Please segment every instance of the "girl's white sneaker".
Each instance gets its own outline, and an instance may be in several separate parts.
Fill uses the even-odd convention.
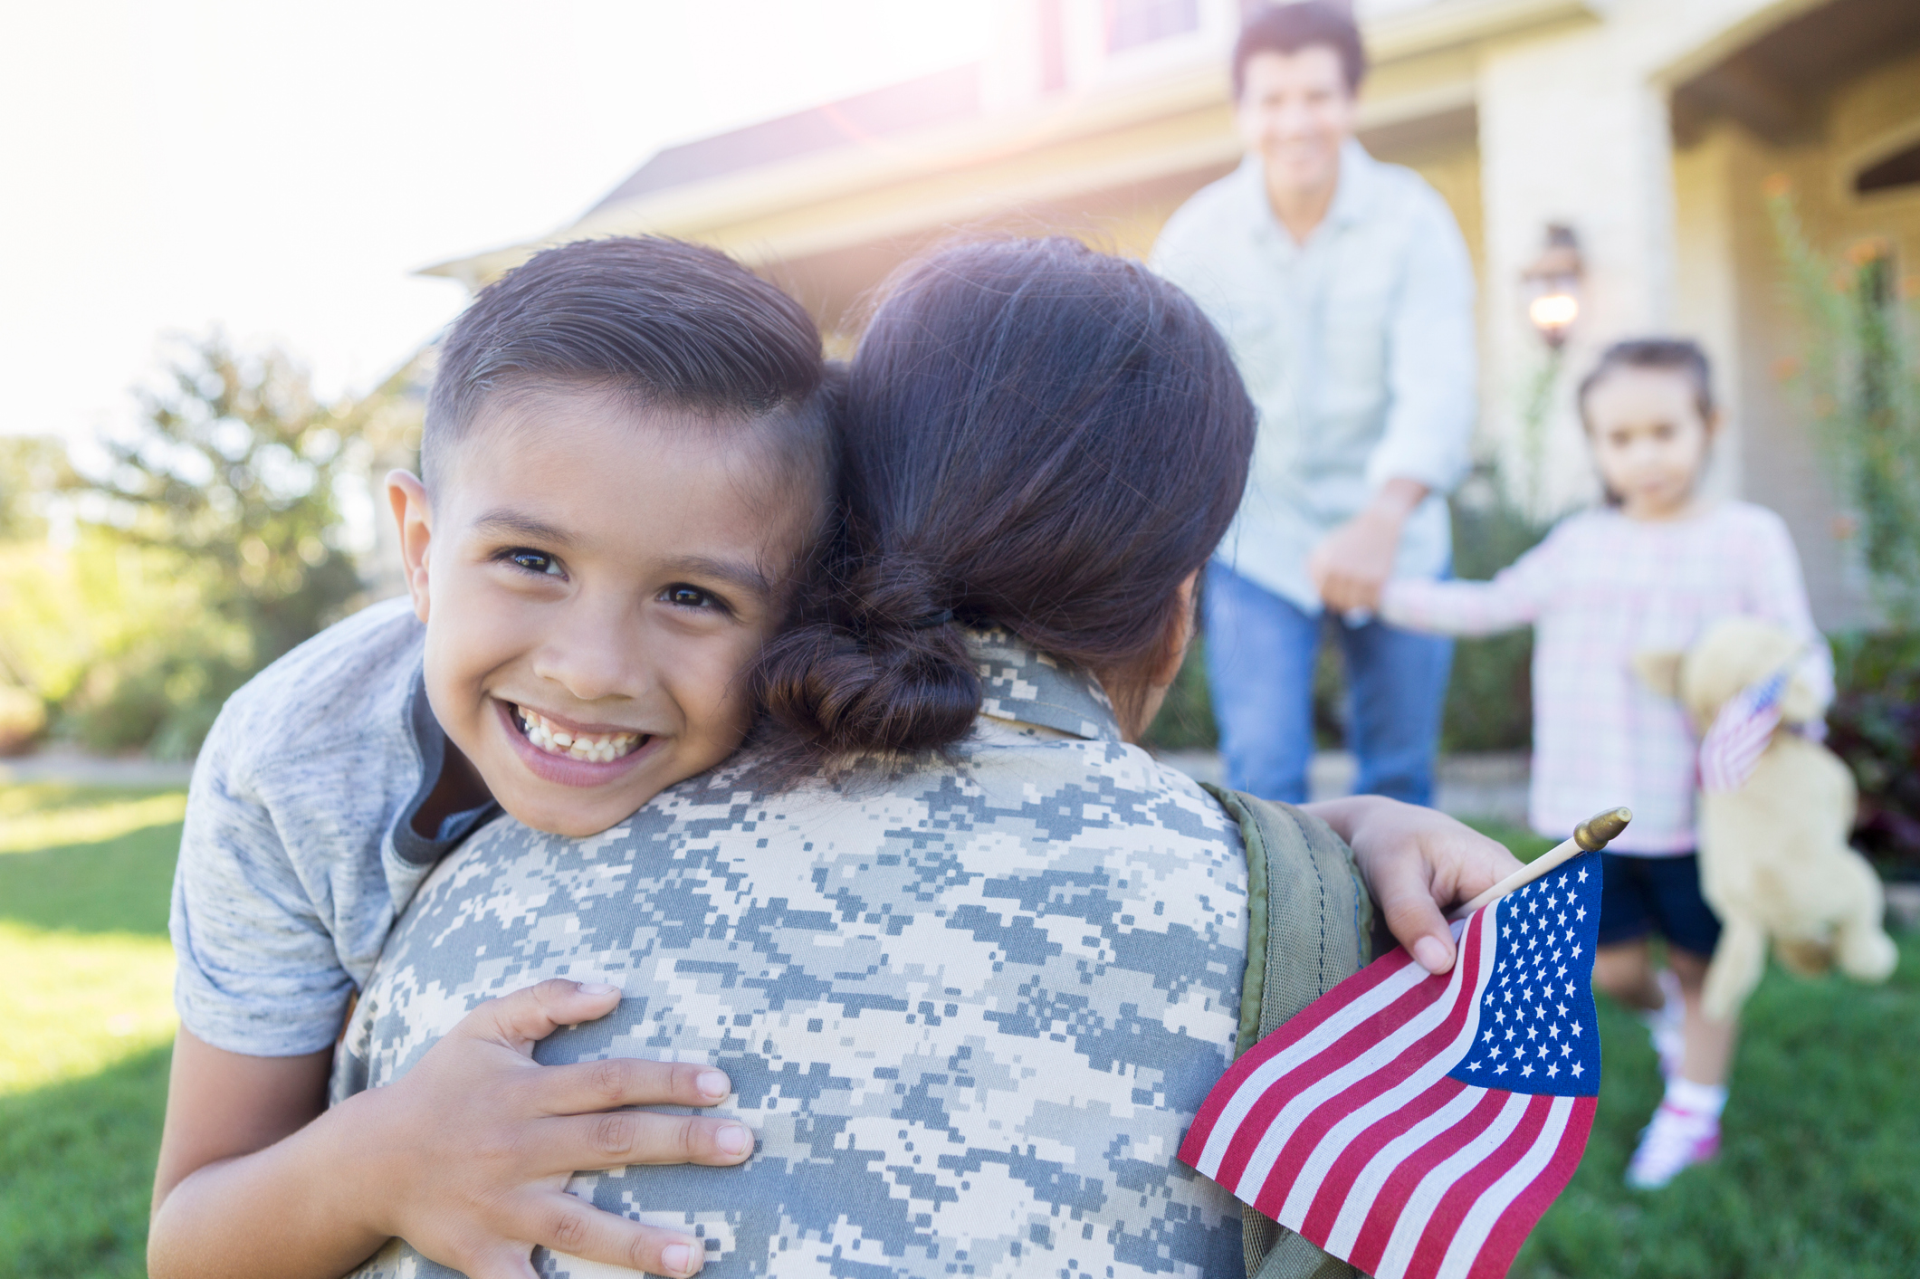
[[[1719,1121],[1715,1116],[1681,1109],[1670,1102],[1663,1102],[1642,1134],[1626,1173],[1626,1184],[1637,1189],[1656,1189],[1664,1186],[1686,1167],[1709,1160],[1718,1152],[1720,1137]]]

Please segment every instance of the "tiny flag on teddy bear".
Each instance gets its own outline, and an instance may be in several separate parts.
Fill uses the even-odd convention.
[[[1723,706],[1699,745],[1699,765],[1702,790],[1720,792],[1740,790],[1752,774],[1782,718],[1781,702],[1790,674],[1783,670],[1744,688]]]
[[[1585,839],[1567,861],[1475,910],[1458,933],[1458,959],[1449,975],[1431,976],[1401,947],[1344,981],[1241,1056],[1209,1094],[1180,1151],[1180,1159],[1329,1253],[1381,1279],[1503,1276],[1529,1231],[1571,1177],[1589,1137],[1600,1077],[1599,1036],[1590,984],[1603,874],[1599,855]]]

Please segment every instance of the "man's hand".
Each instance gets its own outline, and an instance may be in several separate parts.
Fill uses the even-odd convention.
[[[1521,866],[1504,846],[1439,812],[1376,796],[1358,796],[1302,806],[1324,820],[1349,844],[1369,889],[1394,937],[1429,971],[1438,975],[1452,969],[1456,950],[1444,911],[1475,896]]]
[[[1329,534],[1309,554],[1307,565],[1309,575],[1327,607],[1341,613],[1376,610],[1383,588],[1390,577],[1405,521],[1427,494],[1427,487],[1411,479],[1390,479],[1364,510]]]
[[[559,1065],[536,1065],[531,1047],[556,1029],[606,1016],[620,1002],[617,988],[555,979],[483,1004],[467,1015],[400,1080],[323,1110],[329,1051],[291,1059],[252,1058],[214,1048],[181,1030],[176,1046],[149,1243],[149,1272],[157,1279],[331,1279],[352,1269],[394,1235],[403,1237],[424,1255],[478,1279],[536,1279],[529,1257],[535,1245],[654,1275],[687,1276],[699,1271],[705,1255],[698,1241],[605,1212],[564,1191],[572,1172],[642,1164],[735,1165],[751,1156],[753,1133],[735,1120],[630,1111],[629,1106],[713,1106],[732,1092],[728,1076],[710,1067],[626,1059]]]
[[[711,1106],[730,1095],[728,1076],[710,1067],[619,1058],[565,1065],[536,1065],[531,1046],[563,1026],[596,1019],[611,1011],[620,996],[613,986],[554,979],[482,1005],[469,1014],[394,1085],[366,1093],[365,1129],[378,1135],[385,1182],[394,1194],[381,1229],[404,1238],[423,1255],[478,1279],[535,1279],[528,1259],[533,1245],[656,1275],[683,1276],[698,1271],[704,1256],[699,1244],[684,1235],[640,1225],[564,1192],[572,1172],[651,1164],[733,1165],[752,1154],[754,1135],[739,1122],[624,1110],[629,1105]]]

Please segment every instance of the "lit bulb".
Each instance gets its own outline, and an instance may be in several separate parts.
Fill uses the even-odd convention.
[[[1579,307],[1577,298],[1569,293],[1558,292],[1541,295],[1531,302],[1528,309],[1529,318],[1538,328],[1546,332],[1558,332],[1571,326],[1578,314]]]

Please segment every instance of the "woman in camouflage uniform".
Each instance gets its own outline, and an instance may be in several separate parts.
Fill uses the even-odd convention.
[[[1192,627],[1194,582],[1241,500],[1254,418],[1223,343],[1183,294],[1135,265],[1057,239],[953,248],[908,270],[879,309],[852,367],[845,417],[845,539],[812,612],[768,652],[759,676],[774,733],[768,745],[670,791],[612,831],[576,842],[496,823],[438,868],[398,926],[339,1053],[335,1097],[395,1080],[481,1001],[556,976],[615,982],[624,996],[614,1013],[543,1040],[540,1062],[648,1056],[721,1066],[732,1078],[728,1110],[755,1131],[758,1151],[743,1169],[631,1168],[576,1175],[572,1189],[598,1206],[701,1236],[714,1275],[1238,1275],[1242,1269],[1238,1205],[1173,1158],[1200,1101],[1233,1056],[1247,939],[1247,868],[1238,827],[1198,785],[1134,745],[1178,669]],[[1320,810],[1350,842],[1389,851],[1371,884],[1406,939],[1446,937],[1432,902],[1489,883],[1508,863],[1462,829],[1382,800]],[[365,1274],[448,1274],[395,1241]],[[580,1276],[605,1269],[542,1251],[543,1274]]]

